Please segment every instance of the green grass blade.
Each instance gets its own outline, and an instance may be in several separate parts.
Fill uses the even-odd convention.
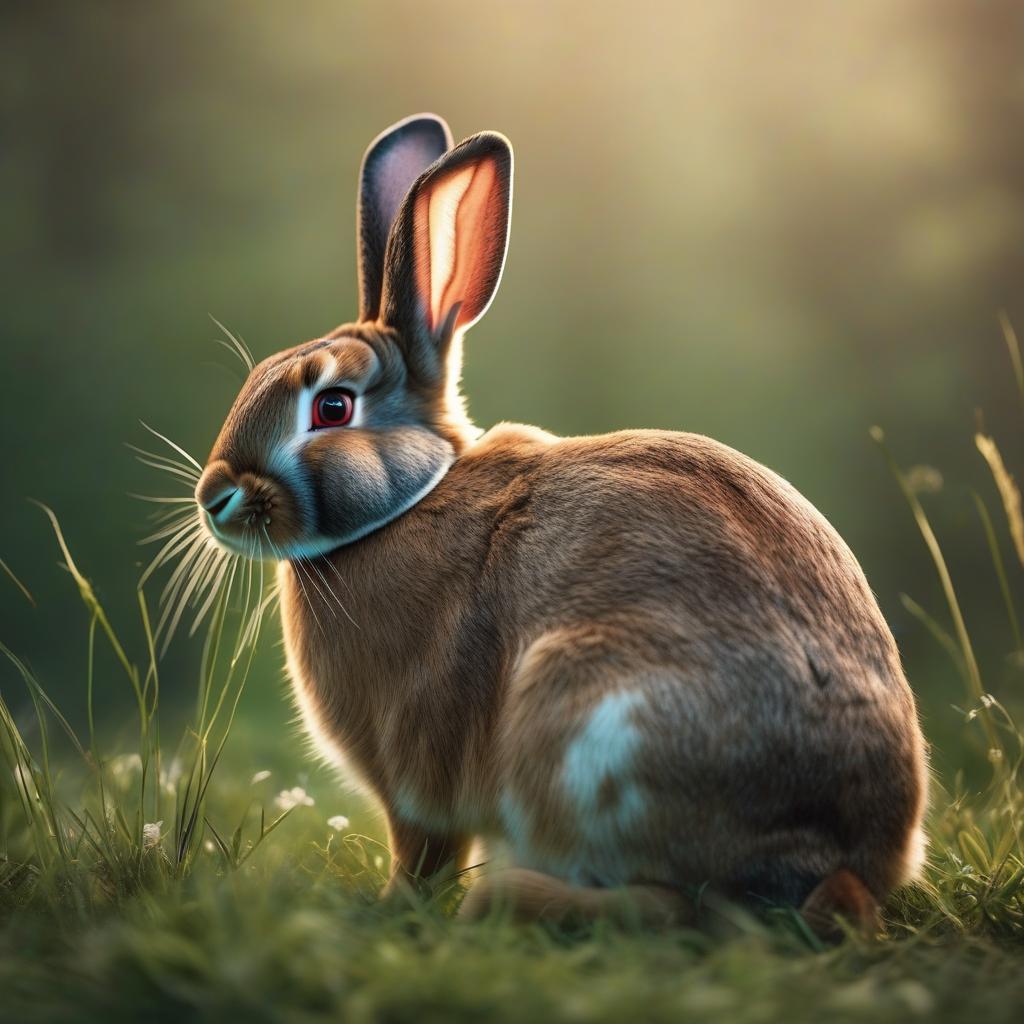
[[[978,433],[975,437],[975,443],[978,450],[988,464],[1002,502],[1011,538],[1019,561],[1024,567],[1024,516],[1022,512],[1021,494],[1013,478],[1006,469],[996,443],[991,437]]]
[[[997,536],[988,510],[982,498],[975,492],[973,496],[984,531],[1010,625],[1014,640],[1015,649],[1019,652],[1023,649],[1018,617]]]
[[[32,594],[4,560],[0,557],[0,569],[6,574],[19,590],[32,607],[37,607],[37,604]]]
[[[1001,750],[994,726],[983,702],[985,692],[979,667],[947,564],[938,541],[923,507],[907,481],[885,442],[884,433],[879,427],[873,427],[871,433],[872,439],[877,443],[912,512],[913,516],[931,557],[942,587],[955,629],[957,640],[964,662],[971,700],[982,705],[980,717],[991,752]]]
[[[1013,369],[1020,399],[1024,407],[1024,362],[1022,362],[1020,347],[1014,327],[1005,311],[1000,311],[999,319]]]
[[[925,627],[942,648],[948,653],[958,672],[967,683],[967,669],[961,651],[955,639],[924,609],[908,595],[900,594],[900,600],[904,608]]]

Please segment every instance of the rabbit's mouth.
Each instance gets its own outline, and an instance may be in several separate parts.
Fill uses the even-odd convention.
[[[207,521],[206,525],[210,535],[218,545],[228,553],[254,561],[284,561],[307,560],[317,558],[336,549],[340,546],[337,540],[321,536],[306,538],[298,538],[281,543],[271,541],[267,535],[253,535],[247,541],[245,536],[235,538],[221,535],[213,524]]]
[[[214,540],[230,553],[256,560],[278,560],[288,557],[288,552],[303,535],[302,517],[289,490],[268,475],[249,473],[234,474],[226,462],[220,459],[206,468],[196,489],[196,499],[201,509],[204,524]]]

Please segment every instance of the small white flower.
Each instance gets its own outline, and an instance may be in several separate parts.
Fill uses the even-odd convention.
[[[272,772],[268,770],[257,771],[252,777],[250,785],[255,785],[271,777]]]
[[[150,849],[156,847],[159,843],[161,835],[161,830],[163,823],[163,819],[157,822],[144,824],[143,829],[143,845],[145,849]]]
[[[341,832],[347,829],[350,823],[349,818],[343,815],[335,815],[327,819],[327,823],[330,828],[337,832]]]
[[[285,811],[301,806],[313,806],[315,802],[300,785],[288,790],[282,790],[275,799],[275,803],[278,808]]]
[[[207,852],[211,853],[215,851],[215,846],[212,840],[206,839],[203,843],[203,849]]]

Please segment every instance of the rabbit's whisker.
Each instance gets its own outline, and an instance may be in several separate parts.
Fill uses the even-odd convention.
[[[193,579],[195,588],[190,602],[193,607],[198,604],[207,584],[215,572],[220,560],[220,550],[212,547],[208,552],[200,556],[190,571],[190,575]]]
[[[185,546],[195,540],[201,531],[201,525],[197,521],[194,525],[185,524],[178,527],[152,560],[141,576],[138,584],[141,589],[157,568],[172,558]],[[147,542],[154,542],[162,537],[153,536],[147,539]]]
[[[360,628],[345,607],[336,591],[327,580],[322,571],[318,565],[318,561],[326,561],[326,559],[311,560],[307,563],[310,567],[317,575],[333,601],[353,626]]]
[[[244,641],[248,619],[250,612],[253,583],[256,548],[256,538],[252,538],[249,542],[249,551],[243,566],[244,582],[240,583],[240,603],[238,607],[240,627],[231,661],[233,665],[237,661],[244,647]]]
[[[334,574],[344,587],[350,596],[354,598],[355,595],[350,586],[329,556],[328,554],[323,557],[323,562],[330,567]]]
[[[181,560],[168,581],[160,597],[160,603],[163,608],[163,612],[156,632],[161,632],[168,619],[172,615],[179,593],[189,578],[189,574],[196,560],[201,554],[207,538],[201,533],[187,548]]]
[[[165,443],[180,455],[201,475],[203,469],[202,465],[193,458],[187,451],[164,435],[154,429],[144,422],[140,420],[141,425],[150,433]]]
[[[173,556],[180,553],[180,560],[166,582],[159,599],[159,603],[163,605],[167,603],[171,594],[175,589],[175,585],[188,570],[193,560],[201,554],[206,541],[205,533],[200,529],[194,529],[182,538],[173,552],[169,552],[164,561],[168,561]]]
[[[221,556],[219,562],[221,569],[216,577],[207,600],[209,604],[213,604],[224,591],[224,578],[227,573],[227,581],[226,588],[229,596],[234,577],[234,571],[237,561],[234,557],[215,548],[214,552],[215,556]],[[164,640],[161,653],[165,652],[175,632],[186,603],[184,599],[179,605],[179,609],[174,621],[170,625],[166,636]],[[204,605],[203,615],[208,606]],[[217,558],[213,564],[217,564]]]
[[[244,649],[248,644],[256,642],[262,627],[263,616],[270,602],[275,595],[273,589],[268,595],[266,591],[264,562],[260,559],[259,566],[259,573],[260,577],[258,586],[256,602],[243,633],[240,649]]]
[[[187,475],[192,479],[198,481],[200,474],[187,464],[175,459],[146,450],[130,443],[126,443],[126,447],[135,453],[140,460],[148,459],[157,461],[166,468],[174,468]]]
[[[138,583],[141,589],[157,570],[173,561],[177,562],[164,585],[158,601],[161,611],[154,633],[154,640],[161,641],[161,656],[165,653],[187,606],[196,607],[206,596],[195,625],[208,611],[223,584],[230,558],[209,540],[194,496],[159,496],[132,494],[136,498],[164,508],[153,516],[154,530],[139,542],[145,544],[162,542],[162,546],[143,572]],[[141,463],[169,475],[193,491],[204,468],[184,448],[144,422],[140,421],[144,429],[171,449],[171,454],[162,454],[130,443],[126,445]]]
[[[240,560],[242,564],[242,576],[239,582],[239,631],[234,648],[231,652],[231,665],[236,664],[244,647],[244,641],[252,597],[253,577],[253,564],[256,552],[256,542],[253,538],[249,543],[249,549],[248,556]]]
[[[219,549],[214,547],[191,558],[187,574],[181,578],[184,584],[173,601],[167,604],[169,610],[173,605],[175,610],[169,620],[163,646],[165,652],[176,630],[187,606],[195,602],[200,596],[211,565],[215,565],[218,559]]]
[[[135,499],[157,504],[195,504],[195,498],[190,496],[174,497],[145,495],[129,492],[129,496]]]
[[[253,615],[257,628],[254,638],[262,630],[264,618],[271,604],[281,596],[276,585],[271,585]]]
[[[152,533],[138,541],[138,545],[146,545],[154,543],[176,534],[180,534],[185,530],[201,527],[201,523],[193,511],[189,510],[185,515],[176,512],[171,516],[164,516],[165,522]]]
[[[313,574],[311,564],[309,560],[301,559],[296,559],[296,562],[302,563],[307,575],[308,579],[323,603],[329,605],[329,600],[328,595],[324,593]]]
[[[215,338],[214,342],[222,347],[242,362],[247,372],[251,372],[251,369],[240,351],[227,341],[225,339]],[[209,365],[221,365],[219,364],[206,364]]]
[[[191,487],[194,487],[199,478],[198,476],[172,465],[166,465],[140,455],[136,455],[136,460],[143,464],[170,474],[180,479]]]
[[[196,518],[197,509],[193,500],[189,499],[190,508],[184,508],[179,505],[150,512],[148,519],[154,528],[167,523],[174,519],[183,523]]]
[[[311,598],[308,590],[304,581],[307,577],[303,570],[301,564],[294,563],[298,580],[304,597],[316,624],[318,629],[322,634],[327,635],[316,609],[316,606]],[[310,589],[312,586],[312,581],[310,580]]]
[[[344,586],[350,597],[355,598],[355,595],[351,588],[329,556],[323,556],[320,561],[329,567],[340,582]],[[345,613],[349,620],[356,629],[362,629],[359,625],[348,612],[346,608],[342,605],[342,609]],[[339,596],[338,601],[342,604]]]
[[[298,583],[302,594],[319,631],[324,634],[323,627],[306,587],[303,576],[300,560],[292,560],[291,563],[295,571],[296,579]],[[268,541],[279,560],[286,561],[283,555],[270,540],[268,535]]]
[[[255,361],[244,340],[232,333],[227,327],[214,317],[209,317],[223,332],[228,340],[215,339],[229,350],[235,353],[245,366],[249,373],[255,368]]]
[[[208,585],[208,592],[205,600],[199,609],[189,631],[190,636],[194,635],[215,601],[220,591],[225,576],[233,558],[225,552],[221,552],[221,556],[211,564],[211,580]]]

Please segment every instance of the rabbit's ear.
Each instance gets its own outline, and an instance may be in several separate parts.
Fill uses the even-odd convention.
[[[386,244],[394,219],[410,187],[423,172],[452,146],[451,132],[444,120],[432,114],[420,114],[404,119],[381,133],[369,146],[362,162],[358,203],[358,262],[361,320],[373,320],[379,315]]]
[[[387,249],[382,315],[385,323],[398,329],[411,342],[420,337],[440,341],[457,329],[469,327],[484,314],[496,291],[504,264],[508,238],[512,193],[512,152],[508,140],[498,133],[484,132],[467,139],[429,168],[411,189],[394,224]]]

